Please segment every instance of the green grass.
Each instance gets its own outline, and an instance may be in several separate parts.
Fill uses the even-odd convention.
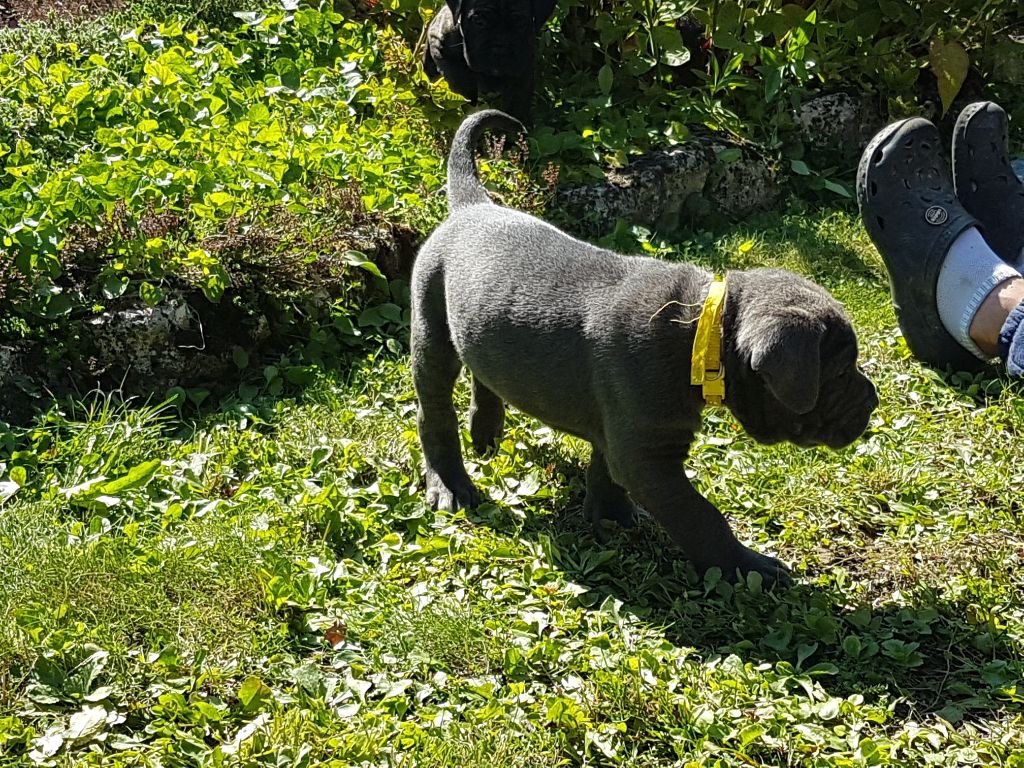
[[[794,210],[672,245],[639,235],[645,250],[718,268],[778,264],[815,277],[847,305],[859,332],[863,365],[878,385],[882,402],[865,437],[844,451],[756,446],[725,412],[709,409],[691,462],[697,484],[728,515],[744,540],[793,564],[797,582],[791,589],[764,594],[756,582],[731,587],[713,572],[700,579],[651,521],[599,543],[580,518],[587,447],[514,412],[498,455],[469,467],[493,503],[469,513],[434,513],[423,506],[413,414],[415,402],[404,356],[370,355],[343,374],[321,375],[299,400],[230,401],[196,422],[170,408],[117,407],[102,399],[86,410],[54,412],[0,440],[0,478],[23,484],[0,509],[0,764],[481,766],[1024,765],[1024,579],[1020,492],[1024,398],[1020,384],[995,376],[944,378],[914,362],[898,334],[877,255],[851,215]]]

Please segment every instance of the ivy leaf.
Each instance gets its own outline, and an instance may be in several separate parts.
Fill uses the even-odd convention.
[[[91,86],[88,82],[84,82],[77,85],[69,90],[65,96],[65,101],[67,105],[73,107],[77,106],[88,97],[92,90]]]
[[[158,61],[151,60],[146,62],[144,66],[144,72],[149,75],[150,79],[154,84],[168,86],[178,83],[180,79],[170,67]]]
[[[400,307],[392,303],[385,303],[363,311],[358,318],[358,323],[360,326],[381,327],[390,322],[400,324],[402,320],[402,312]]]
[[[239,690],[238,697],[244,712],[249,713],[256,712],[272,699],[272,691],[264,682],[257,677],[249,677],[243,683]]]
[[[934,38],[930,43],[929,54],[929,64],[938,81],[938,88],[943,107],[943,116],[947,113],[960,90],[967,76],[970,66],[970,58],[963,45],[957,42],[944,43]]]
[[[825,180],[823,184],[824,188],[844,198],[851,199],[853,195],[846,186],[837,182],[830,180]]]
[[[842,642],[842,647],[847,654],[853,658],[859,657],[862,651],[863,645],[859,637],[855,635],[847,635]]]
[[[124,294],[129,284],[128,278],[116,275],[110,275],[105,280],[102,286],[102,292],[105,298],[110,299],[118,298]]]
[[[607,95],[610,93],[613,82],[613,73],[611,67],[606,64],[598,71],[598,84],[600,89],[603,94]]]
[[[815,642],[811,643],[802,643],[797,646],[797,667],[800,668],[805,660],[806,660],[816,652],[818,648],[818,643]]]
[[[33,742],[35,749],[30,755],[33,761],[38,763],[43,761],[36,758],[36,754],[41,758],[47,758],[56,754],[60,749],[64,742],[64,736],[58,727],[48,731],[39,737]]]
[[[242,23],[247,26],[257,26],[267,19],[267,14],[254,11],[237,11],[232,14],[243,22]]]
[[[235,201],[235,197],[229,193],[223,191],[211,192],[207,197],[207,200],[216,207],[221,208],[228,206]]]
[[[377,265],[368,259],[365,254],[354,250],[348,250],[343,256],[345,263],[351,266],[359,268],[364,270],[379,278],[384,278]]]
[[[160,303],[163,298],[163,291],[158,287],[149,282],[144,282],[140,285],[139,292],[142,299],[148,306],[153,307]]]
[[[729,164],[738,161],[742,156],[742,151],[738,148],[733,147],[719,151],[716,155],[716,159],[723,164]]]
[[[652,39],[656,47],[659,60],[670,66],[681,66],[690,60],[691,53],[684,44],[679,30],[674,27],[666,26],[658,26],[652,30]]]

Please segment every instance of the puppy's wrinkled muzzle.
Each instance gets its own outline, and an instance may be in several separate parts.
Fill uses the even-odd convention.
[[[824,441],[827,446],[834,449],[844,448],[851,444],[863,435],[869,424],[871,416],[879,403],[875,388],[871,386],[869,393],[855,401],[859,404],[850,410],[851,416],[837,428],[830,440]]]
[[[788,441],[800,447],[824,446],[833,449],[842,449],[856,441],[867,429],[871,416],[879,402],[875,388],[866,377],[859,373],[859,380],[852,386],[843,390],[834,390],[827,399],[819,403],[813,412],[805,417],[790,418],[778,427]]]

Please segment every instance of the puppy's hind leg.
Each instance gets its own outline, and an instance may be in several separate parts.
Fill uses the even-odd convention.
[[[421,306],[419,316],[413,324],[411,350],[414,385],[418,400],[418,431],[424,456],[427,499],[432,508],[452,511],[477,505],[483,499],[466,472],[461,453],[457,419],[452,400],[453,390],[461,365],[449,336],[447,324],[444,319],[442,303],[440,313],[432,313]]]
[[[469,426],[473,446],[478,455],[484,455],[496,451],[503,433],[505,410],[503,400],[484,385],[474,375],[472,386],[472,396],[469,414]]]
[[[592,451],[592,458],[586,474],[586,493],[584,503],[584,514],[591,522],[597,534],[601,536],[601,525],[603,520],[613,520],[624,528],[632,527],[635,523],[636,508],[625,489],[618,485],[611,479],[604,455],[595,446]]]

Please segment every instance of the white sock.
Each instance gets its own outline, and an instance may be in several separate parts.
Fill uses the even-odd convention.
[[[1000,259],[990,248],[977,229],[972,227],[958,236],[948,251],[938,276],[936,294],[939,316],[944,327],[962,346],[982,360],[990,359],[970,338],[969,329],[977,310],[992,290],[1006,280],[1021,276],[1020,272]]]

